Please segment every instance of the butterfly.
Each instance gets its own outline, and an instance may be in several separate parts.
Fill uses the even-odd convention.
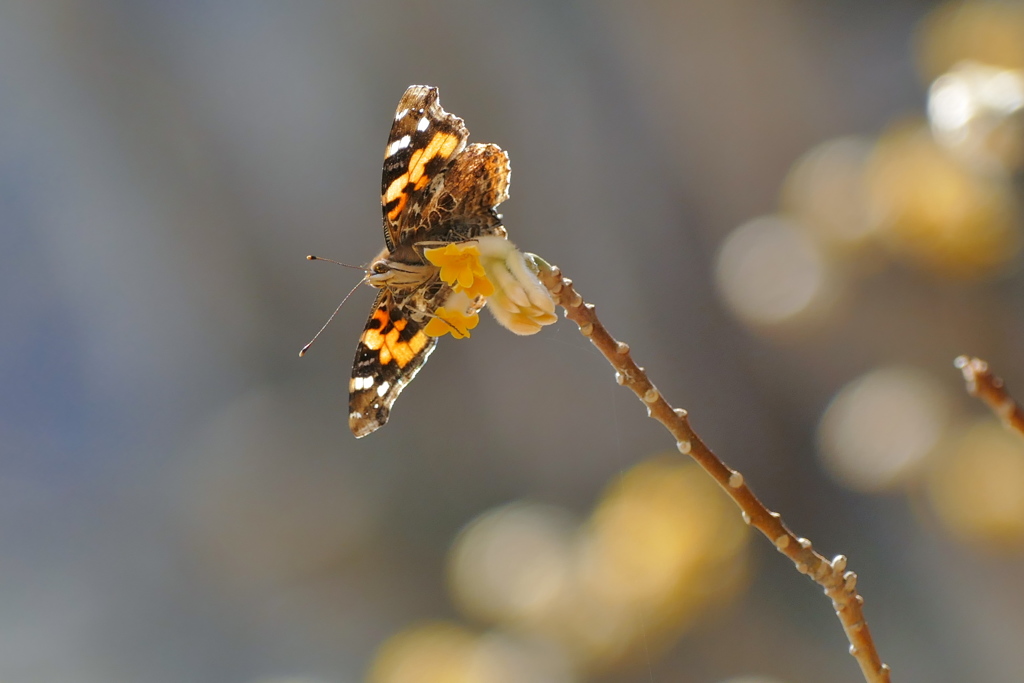
[[[410,85],[399,101],[384,155],[381,196],[385,246],[369,266],[366,282],[380,290],[357,346],[349,387],[349,426],[356,438],[366,436],[387,423],[393,403],[425,363],[437,344],[437,338],[426,335],[423,328],[452,295],[453,289],[439,278],[439,269],[424,257],[423,249],[490,235],[506,236],[496,207],[508,198],[510,166],[507,154],[494,144],[467,144],[469,133],[462,120],[440,108],[437,87]]]

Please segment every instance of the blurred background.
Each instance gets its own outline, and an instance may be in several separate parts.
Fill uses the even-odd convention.
[[[562,267],[674,404],[688,409],[697,432],[824,555],[848,554],[880,652],[898,681],[1019,681],[1024,665],[1024,444],[964,393],[954,356],[981,355],[1024,397],[1024,278],[1021,273],[1020,167],[1024,159],[1024,4],[1013,2],[709,0],[613,2],[381,1],[0,0],[0,678],[5,682],[318,683],[851,682],[862,680],[827,598],[763,539],[750,534],[729,501],[684,458],[576,329],[565,321],[520,339],[485,318],[468,341],[446,338],[381,431],[357,442],[345,423],[350,362],[374,293],[358,290],[306,359],[296,357],[359,274],[303,260],[308,252],[362,264],[382,247],[378,178],[397,99],[409,84],[438,85],[443,107],[465,119],[475,141],[499,143],[512,157],[511,199],[501,207],[512,240]]]

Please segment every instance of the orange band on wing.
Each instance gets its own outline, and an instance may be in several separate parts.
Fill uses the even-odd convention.
[[[402,192],[398,194],[396,206],[389,211],[387,215],[389,220],[395,221],[403,210],[408,202],[409,194]]]
[[[391,355],[400,368],[404,368],[408,364],[421,352],[428,342],[428,337],[420,330],[410,339],[406,342],[400,342],[396,341],[390,348]]]
[[[424,174],[426,164],[437,157],[450,158],[460,143],[459,136],[447,133],[436,133],[426,147],[413,153],[410,159],[408,175],[408,182],[417,183]]]
[[[385,206],[390,203],[397,200],[398,204],[388,213],[388,218],[394,221],[404,209],[408,201],[408,185],[413,184],[413,191],[422,190],[430,181],[430,177],[425,175],[426,165],[436,158],[440,157],[446,159],[450,158],[461,143],[460,136],[448,133],[437,133],[430,140],[426,147],[416,151],[410,156],[409,165],[407,172],[396,178],[384,192],[382,201]]]
[[[389,324],[389,317],[385,309],[379,309],[374,314],[374,319],[379,320],[381,324],[378,329],[366,329],[361,338],[361,342],[372,351],[377,351],[379,360],[382,365],[386,365],[394,360],[399,368],[403,368],[417,356],[428,343],[428,338],[422,331],[418,331],[410,340],[404,341],[400,340],[401,332],[407,327],[408,321],[403,319],[394,321]],[[382,333],[381,329],[387,329],[387,333]]]

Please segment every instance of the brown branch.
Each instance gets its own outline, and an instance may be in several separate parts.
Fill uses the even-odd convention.
[[[954,365],[962,371],[968,393],[984,401],[1005,424],[1024,436],[1024,410],[1005,388],[1003,380],[991,372],[987,362],[979,358],[962,355],[955,359]]]
[[[863,599],[856,591],[857,574],[846,570],[847,558],[840,554],[830,561],[814,550],[809,540],[795,535],[784,524],[779,513],[768,510],[745,483],[743,475],[724,464],[704,443],[692,429],[685,409],[675,409],[665,400],[646,374],[632,359],[628,345],[613,338],[598,319],[593,305],[585,303],[569,279],[563,277],[557,268],[535,259],[540,270],[539,277],[560,306],[564,307],[566,317],[573,321],[616,370],[616,381],[632,390],[647,407],[648,415],[662,423],[676,440],[677,449],[697,461],[741,508],[744,521],[764,534],[779,551],[791,559],[799,571],[807,575],[824,588],[825,594],[829,597],[850,643],[850,653],[857,660],[867,683],[890,683],[890,669],[879,657],[863,614]]]

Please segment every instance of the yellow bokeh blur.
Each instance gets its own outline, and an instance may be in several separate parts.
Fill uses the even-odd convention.
[[[916,43],[917,62],[923,79],[928,83],[950,69],[959,62],[968,60],[1010,69],[1024,69],[1024,5],[1014,2],[955,1],[945,3],[929,15],[919,26]]]
[[[676,456],[664,456],[645,461],[628,471],[608,489],[581,535],[580,597],[587,602],[587,619],[576,622],[576,642],[590,647],[589,657],[606,665],[645,656],[670,644],[692,621],[711,607],[725,603],[739,593],[747,582],[746,542],[749,532],[734,504],[696,464]]]
[[[476,645],[477,636],[467,629],[448,622],[432,622],[411,627],[394,635],[379,647],[368,677],[369,683],[483,683],[472,674],[473,655]]]
[[[929,501],[938,518],[952,535],[960,540],[994,550],[1018,550],[1024,546],[1024,438],[990,418],[984,418],[964,431],[929,473],[927,491]]]
[[[611,486],[593,515],[585,534],[589,542],[589,567],[585,579],[595,592],[611,602],[656,603],[678,590],[683,582],[725,558],[734,558],[742,546],[747,530],[735,506],[702,470],[681,458],[666,456],[636,465]]]
[[[915,121],[895,125],[883,134],[868,165],[867,180],[872,217],[882,237],[896,256],[937,274],[950,277],[972,277],[996,273],[1016,256],[1021,246],[1017,201],[1007,177],[975,173],[958,161],[935,141],[924,123]]]
[[[702,470],[687,459],[674,455],[649,459],[630,469],[611,485],[588,520],[580,525],[566,512],[552,506],[520,501],[484,512],[458,535],[449,556],[450,588],[456,605],[467,617],[551,643],[575,669],[592,673],[609,670],[647,657],[675,641],[686,626],[710,608],[723,605],[742,591],[747,579],[746,543],[749,532],[734,504]],[[466,643],[448,634],[443,642]],[[447,644],[446,653],[459,649]]]
[[[523,681],[543,681],[547,683],[574,683],[578,680],[571,663],[554,643],[540,639],[498,631],[479,634],[456,624],[438,621],[417,625],[398,633],[379,647],[367,680],[371,683],[519,683]]]

